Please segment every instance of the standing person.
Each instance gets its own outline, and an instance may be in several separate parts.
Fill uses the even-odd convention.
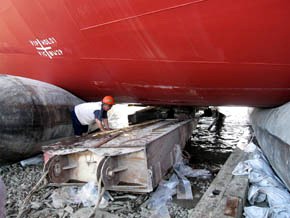
[[[79,136],[83,135],[88,132],[89,126],[94,124],[96,123],[98,127],[101,131],[105,131],[110,130],[109,125],[107,114],[107,113],[115,103],[114,98],[111,96],[105,96],[102,100],[101,102],[93,102],[83,103],[75,106],[73,111],[72,112],[72,121],[74,130],[74,134]]]

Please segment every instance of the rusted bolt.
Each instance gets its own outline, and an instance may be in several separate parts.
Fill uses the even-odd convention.
[[[54,166],[54,172],[55,176],[59,176],[61,173],[61,165],[58,163],[57,162]]]

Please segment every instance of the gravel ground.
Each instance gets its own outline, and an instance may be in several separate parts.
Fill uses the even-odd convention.
[[[19,163],[0,167],[0,173],[7,188],[6,217],[16,217],[25,198],[41,177],[42,173],[42,165],[36,166],[32,166],[22,167]],[[66,205],[62,208],[54,208],[52,200],[52,193],[58,189],[61,193],[65,193],[68,187],[58,188],[42,186],[38,191],[34,193],[24,213],[24,217],[38,218],[39,217],[72,217],[72,214],[84,206],[75,204]],[[143,205],[145,201],[149,199],[150,194],[138,195],[129,195],[137,199],[131,199],[125,198],[111,202],[105,210],[113,214],[116,214],[120,217],[130,217],[135,218],[148,217],[149,211]],[[171,217],[183,218],[188,216],[188,210],[190,209],[183,208],[176,203],[169,202],[168,207]],[[193,182],[194,187],[200,191],[201,189],[201,193],[205,192],[210,183],[211,182],[199,180],[201,182]],[[117,196],[121,197],[125,194],[113,192],[111,194],[114,198]],[[92,209],[83,212],[82,214],[88,215]],[[200,198],[202,195],[196,195],[194,196]]]
[[[210,178],[201,178],[189,179],[192,186],[194,200],[190,202],[188,207],[181,207],[179,201],[175,199],[167,204],[168,208],[171,217],[182,218],[188,217],[189,210],[193,208],[206,190],[226,160],[245,131],[249,131],[248,125],[243,118],[236,119],[229,115],[225,120],[225,122],[216,126],[211,132],[208,128],[213,121],[213,118],[201,118],[196,129],[193,133],[190,144],[187,145],[186,150],[190,155],[188,164],[193,168],[198,169],[208,169],[214,176]],[[43,165],[22,167],[19,163],[14,164],[0,167],[0,174],[7,188],[6,217],[16,217],[25,198],[41,177],[43,173]],[[86,217],[92,210],[92,208],[85,208],[79,204],[74,204],[64,205],[60,208],[54,208],[52,201],[52,194],[55,190],[66,189],[50,187],[43,185],[32,195],[32,197],[23,213],[23,217],[64,217]],[[109,203],[108,207],[104,211],[123,217],[141,218],[150,216],[144,204],[151,194],[135,195],[130,194],[131,197],[136,199],[119,199]],[[110,192],[113,197],[118,196],[122,198],[124,193]]]

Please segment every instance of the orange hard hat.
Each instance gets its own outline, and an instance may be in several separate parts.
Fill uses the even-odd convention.
[[[114,105],[115,102],[113,97],[111,96],[105,96],[102,101],[104,104],[113,105]]]

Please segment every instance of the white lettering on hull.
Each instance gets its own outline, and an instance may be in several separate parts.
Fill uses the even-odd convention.
[[[55,48],[57,43],[57,40],[53,37],[48,37],[50,38],[42,39],[29,40],[29,42],[32,46],[36,48],[37,52],[40,56],[47,57],[51,59],[55,56],[61,56],[63,55],[63,51],[61,49]]]

